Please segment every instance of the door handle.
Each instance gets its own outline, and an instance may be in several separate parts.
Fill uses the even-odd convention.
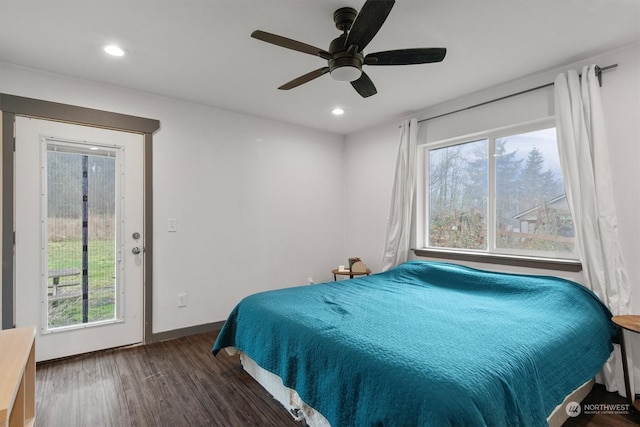
[[[141,251],[139,247],[135,247],[132,249],[132,253],[138,255],[136,254],[140,254]]]

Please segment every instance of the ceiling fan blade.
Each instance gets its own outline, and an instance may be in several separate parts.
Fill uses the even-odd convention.
[[[391,10],[396,0],[367,0],[361,9],[350,29],[345,45],[348,47],[355,45],[358,51],[362,51],[369,43],[377,33],[385,21]]]
[[[442,61],[446,55],[446,48],[414,48],[412,49],[403,49],[372,53],[365,56],[364,63],[368,65],[404,65],[430,63]]]
[[[283,90],[288,90],[296,87],[308,82],[325,74],[330,71],[329,67],[322,67],[322,68],[312,71],[288,82],[278,88],[278,89]]]
[[[333,55],[324,50],[301,42],[277,35],[259,30],[252,32],[251,37],[269,43],[286,48],[316,56],[329,60],[333,58]]]
[[[356,80],[351,82],[351,84],[356,91],[364,98],[374,95],[377,93],[375,86],[367,74],[363,72],[360,78]]]

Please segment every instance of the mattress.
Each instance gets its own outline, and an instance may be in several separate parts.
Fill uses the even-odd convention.
[[[214,354],[222,348],[233,346],[250,356],[258,365],[281,378],[285,386],[296,391],[303,401],[323,414],[333,427],[355,425],[547,425],[547,417],[565,396],[595,376],[609,356],[616,330],[610,319],[611,315],[593,293],[579,284],[557,278],[493,273],[445,263],[411,261],[384,273],[345,281],[265,292],[247,297],[237,305],[225,323],[213,347]]]

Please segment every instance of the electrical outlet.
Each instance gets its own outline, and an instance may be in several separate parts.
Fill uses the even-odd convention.
[[[188,306],[187,305],[187,294],[183,293],[182,294],[178,294],[178,306],[179,308]]]
[[[313,284],[315,283],[313,277],[308,277],[308,279],[307,279],[309,284]]]
[[[172,219],[168,219],[168,232],[177,232],[177,219],[171,218]]]

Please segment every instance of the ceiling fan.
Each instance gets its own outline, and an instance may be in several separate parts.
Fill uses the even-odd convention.
[[[375,86],[366,73],[362,71],[362,65],[404,65],[430,63],[442,61],[446,54],[446,48],[421,48],[403,49],[364,54],[363,50],[378,32],[389,14],[396,0],[366,0],[359,13],[351,7],[344,7],[336,10],[333,17],[336,27],[344,33],[331,42],[328,51],[298,41],[259,30],[252,32],[251,37],[279,46],[319,57],[328,61],[328,65],[298,77],[279,87],[280,90],[288,90],[301,85],[328,73],[337,81],[348,81],[361,96],[366,98],[377,93]]]

